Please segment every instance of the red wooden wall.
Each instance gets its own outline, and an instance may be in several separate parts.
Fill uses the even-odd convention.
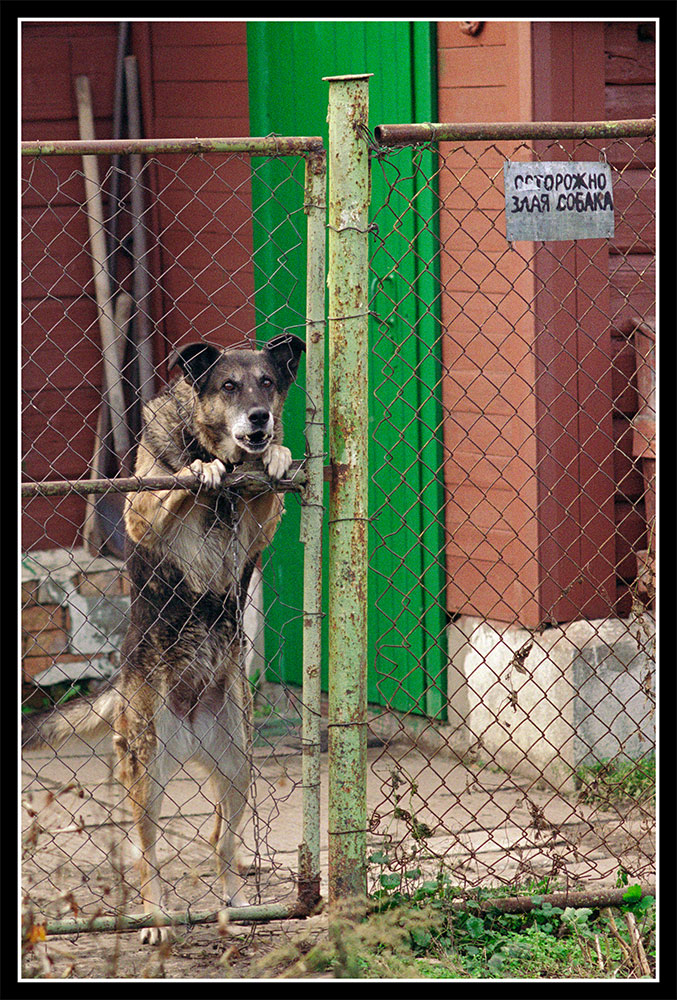
[[[628,589],[636,573],[635,551],[644,544],[643,483],[630,454],[630,420],[638,405],[632,383],[634,351],[625,331],[631,315],[647,316],[655,298],[651,143],[605,143],[613,167],[627,168],[617,186],[617,231],[614,240],[552,243],[535,255],[527,243],[516,252],[500,238],[501,188],[487,179],[500,171],[503,158],[516,159],[514,146],[476,143],[450,154],[447,145],[439,181],[441,198],[443,345],[447,504],[448,610],[534,626],[586,616],[593,618],[629,610]],[[458,22],[439,23],[439,121],[584,120],[650,116],[654,110],[653,42],[637,22],[487,22],[476,37],[461,33]],[[535,144],[532,153],[550,160],[566,155],[556,145]],[[597,159],[601,151],[594,144],[576,151],[577,159]],[[644,161],[633,159],[633,147],[641,150]]]
[[[22,237],[22,391],[23,479],[75,478],[86,475],[93,448],[101,381],[100,347],[93,293],[92,267],[87,251],[87,217],[75,206],[83,201],[84,183],[76,174],[82,164],[76,156],[50,160],[49,167],[22,162],[22,174],[27,183],[22,201],[23,228]],[[109,22],[31,24],[22,25],[22,139],[78,139],[74,78],[82,73],[90,77],[97,135],[110,137],[117,24]],[[70,544],[78,535],[85,505],[80,498],[66,497],[59,500],[37,499],[25,504],[22,543],[25,549]],[[50,199],[51,209],[45,214],[45,197]]]
[[[164,156],[154,170],[155,231],[160,234],[159,285],[162,292],[161,320],[168,346],[203,337],[225,345],[252,336],[254,328],[250,171],[248,158]],[[155,137],[225,137],[249,135],[246,30],[245,22],[204,22],[139,22],[134,25],[134,45],[140,59],[145,86],[144,101],[150,110],[145,133]]]
[[[609,271],[607,298],[590,309],[594,288],[585,285],[585,247],[561,247],[559,261],[580,277],[577,314],[588,316],[583,330],[541,299],[533,311],[534,273],[509,273],[505,247],[478,241],[495,238],[497,231],[480,229],[502,206],[484,201],[481,212],[468,211],[487,182],[466,160],[457,164],[468,190],[462,192],[452,170],[442,174],[443,324],[454,334],[444,340],[446,431],[450,454],[446,467],[450,611],[539,623],[545,609],[563,620],[585,608],[590,615],[628,608],[628,587],[635,577],[634,551],[644,543],[643,482],[631,454],[631,419],[637,409],[633,344],[627,327],[633,315],[649,317],[654,302],[655,250],[648,143],[643,145],[641,166],[628,142],[610,148],[611,164],[625,170],[623,191],[633,214],[596,262]],[[84,214],[81,163],[77,157],[55,157],[31,172],[24,201],[23,384],[24,479],[78,478],[88,475],[101,389],[100,345]],[[654,47],[650,29],[631,22],[581,25],[490,21],[476,38],[465,34],[450,20],[438,24],[440,120],[463,121],[582,117],[646,117],[654,112]],[[154,286],[155,355],[161,384],[167,353],[174,344],[204,336],[224,344],[250,336],[254,328],[249,179],[246,162],[207,157],[198,162],[176,155],[151,166],[148,195]],[[148,137],[236,136],[249,134],[246,37],[244,22],[134,22],[131,49],[139,61],[144,133]],[[83,73],[91,78],[97,138],[111,137],[117,30],[116,22],[35,22],[22,25],[22,110],[24,139],[78,139],[74,78]],[[82,499],[31,500],[24,519],[24,548],[77,544],[84,511]],[[539,451],[533,430],[538,419],[567,425],[566,397],[557,391],[572,373],[565,368],[583,351],[590,362],[579,396],[592,399],[587,424],[560,444],[560,452]],[[536,343],[541,381],[536,395],[533,345],[537,322],[550,328],[559,323],[557,341]],[[588,600],[583,584],[569,587],[583,562],[593,566],[597,598]],[[565,293],[542,271],[537,276],[560,302]],[[500,169],[501,150],[486,152],[485,169]],[[554,508],[567,509],[573,499],[577,517],[562,519]],[[585,547],[596,535],[603,541],[598,551]],[[598,442],[580,456],[579,441]],[[560,476],[573,462],[577,478]],[[612,417],[607,398],[616,400]]]
[[[56,157],[21,164],[24,181],[22,251],[22,389],[23,479],[28,481],[87,477],[92,456],[102,380],[101,347],[96,310],[80,157]],[[152,164],[146,176],[151,271],[153,275],[152,313],[159,386],[165,377],[164,360],[174,344],[206,337],[225,345],[251,335],[254,324],[249,171],[247,161],[173,156]],[[148,137],[219,137],[249,134],[245,23],[219,22],[133,22],[130,51],[138,58],[144,135]],[[79,139],[74,81],[79,74],[90,77],[97,139],[111,138],[118,28],[117,22],[25,22],[22,27],[22,138],[26,140]],[[85,501],[68,496],[60,499],[35,499],[24,505],[23,549],[73,545],[79,541]],[[105,178],[111,159],[100,157],[100,177]],[[130,270],[123,257],[119,268],[122,276]]]
[[[610,247],[609,266],[610,282],[611,348],[613,360],[615,496],[617,611],[622,614],[629,613],[631,603],[630,590],[637,572],[635,553],[646,546],[646,522],[643,496],[644,486],[641,465],[632,454],[632,418],[638,411],[635,346],[633,335],[633,318],[655,319],[655,182],[650,174],[655,165],[655,147],[652,143],[634,140],[611,147],[608,160],[623,173],[621,210],[626,209],[627,221],[618,231]],[[605,117],[610,120],[631,117],[648,118],[655,114],[655,25],[632,22],[606,22],[605,27]]]
[[[542,569],[541,598],[545,621],[567,621],[578,617],[600,618],[611,614],[615,600],[615,560],[611,342],[608,281],[608,244],[604,241],[577,240],[552,243],[534,259],[540,294],[535,299],[537,372],[540,552]],[[542,22],[533,24],[534,80],[534,119],[550,121],[604,119],[604,25],[600,22]],[[557,160],[573,152],[577,159],[599,158],[595,148],[562,143],[563,149],[536,146],[543,158]]]
[[[482,616],[496,620],[537,622],[540,614],[539,587],[536,456],[533,429],[535,423],[533,341],[533,274],[520,252],[510,250],[501,231],[504,208],[501,186],[491,179],[500,176],[504,158],[514,158],[515,144],[474,142],[465,144],[441,144],[440,198],[441,276],[443,291],[441,298],[444,424],[448,590],[446,603],[450,612]],[[439,121],[455,122],[530,120],[532,107],[530,23],[487,22],[477,36],[466,35],[455,21],[438,25],[439,67]]]

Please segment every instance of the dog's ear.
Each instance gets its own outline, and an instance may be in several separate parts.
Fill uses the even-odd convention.
[[[280,373],[280,385],[284,392],[295,379],[297,374],[301,356],[306,349],[305,342],[295,335],[284,333],[273,338],[263,347]]]
[[[181,369],[182,373],[189,378],[199,390],[204,387],[215,365],[222,356],[222,351],[214,345],[203,342],[195,342],[183,346],[172,354],[168,361],[168,371],[177,366]]]

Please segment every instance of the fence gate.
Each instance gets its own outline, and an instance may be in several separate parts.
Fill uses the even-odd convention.
[[[23,488],[22,592],[24,721],[30,731],[37,712],[62,707],[76,695],[95,692],[119,666],[131,599],[122,564],[124,491],[139,491],[150,483],[132,475],[141,404],[168,383],[167,357],[171,348],[203,338],[224,346],[258,347],[279,333],[296,333],[307,341],[305,360],[288,397],[286,436],[295,460],[280,488],[288,506],[299,505],[302,540],[287,540],[284,558],[305,567],[295,587],[278,574],[270,549],[253,575],[244,612],[246,654],[238,667],[254,696],[251,806],[240,833],[246,903],[232,912],[247,920],[308,914],[319,898],[319,821],[321,554],[324,377],[325,153],[319,138],[275,138],[240,140],[126,140],[23,144]],[[73,736],[56,754],[49,745],[25,751],[22,764],[23,882],[24,935],[45,926],[48,934],[150,926],[153,916],[143,916],[133,848],[129,797],[113,779],[110,736],[91,746]],[[209,786],[193,771],[180,766],[167,787],[161,819],[160,862],[170,893],[164,904],[168,923],[215,921],[222,902],[210,840],[215,813]],[[278,680],[283,657],[303,658],[303,688],[291,694]],[[234,492],[260,484],[261,473],[235,474],[226,483]],[[293,652],[285,648],[285,621],[300,621]],[[152,485],[176,488],[176,480],[167,476]],[[267,630],[263,633],[262,601],[267,604]]]
[[[530,885],[566,889],[607,887],[654,879],[655,677],[654,572],[655,554],[655,166],[654,121],[563,124],[379,126],[370,140],[372,168],[387,180],[387,197],[371,207],[370,247],[372,392],[384,405],[371,436],[371,484],[379,498],[370,511],[374,602],[390,609],[396,592],[400,609],[373,637],[375,681],[386,707],[370,712],[371,733],[385,744],[369,751],[367,851],[371,889],[406,889],[438,876],[463,889]],[[555,212],[614,214],[615,226],[608,238],[571,238],[557,219],[554,235],[539,236],[532,217],[545,212],[544,194]],[[412,216],[434,244],[432,255],[406,237]],[[532,228],[509,242],[505,217],[520,212]],[[414,623],[408,612],[413,595],[423,594],[423,612]],[[503,179],[518,175],[518,196],[507,201]],[[415,568],[416,552],[442,574]],[[600,175],[609,178],[606,201],[596,183]]]

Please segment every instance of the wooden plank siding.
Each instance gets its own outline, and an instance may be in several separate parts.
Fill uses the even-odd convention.
[[[628,612],[628,586],[634,579],[634,554],[645,534],[640,500],[642,481],[631,455],[630,421],[638,405],[629,377],[634,357],[620,334],[634,315],[650,317],[655,305],[653,144],[634,140],[581,146],[564,143],[443,145],[441,164],[442,305],[447,508],[448,610],[531,626]],[[576,120],[650,116],[653,112],[654,64],[653,43],[639,40],[637,23],[569,22],[487,22],[478,36],[463,35],[456,21],[439,23],[439,121]],[[505,244],[500,174],[503,159],[560,158],[597,159],[603,146],[622,179],[615,185],[617,229],[613,241],[555,242],[537,251],[530,243]]]
[[[159,310],[166,353],[182,343],[205,338],[225,346],[253,336],[255,325],[250,171],[248,157],[203,156],[199,158],[164,156],[153,165],[155,230],[159,238],[159,282],[163,303]],[[143,67],[151,113],[145,127],[148,134],[158,138],[193,137],[233,137],[249,135],[246,23],[225,21],[169,22],[136,22],[133,47],[145,56]]]
[[[629,140],[605,145],[609,161],[622,177],[616,188],[616,234],[606,247],[554,243],[535,256],[532,244],[505,244],[500,175],[503,159],[531,158],[539,149],[528,144],[443,144],[440,177],[441,299],[447,553],[447,610],[531,626],[554,620],[628,612],[636,568],[635,552],[646,544],[642,470],[632,455],[631,421],[638,408],[631,320],[655,313],[654,143]],[[101,391],[101,351],[87,234],[81,159],[52,156],[37,166],[24,162],[22,394],[25,480],[87,476]],[[487,22],[479,36],[464,35],[455,21],[438,22],[438,121],[647,117],[655,112],[655,48],[649,27],[633,22],[569,23]],[[155,358],[162,382],[165,359],[174,345],[206,337],[225,346],[255,333],[251,183],[247,158],[173,157],[154,162],[148,174]],[[144,134],[156,137],[241,136],[250,133],[245,22],[136,22],[132,23],[132,50],[139,61]],[[111,137],[117,22],[25,22],[21,31],[23,139],[78,139],[74,77],[86,73],[92,84],[97,138]],[[84,510],[82,498],[33,499],[25,507],[23,548],[65,546],[78,542]],[[105,156],[100,164],[103,177],[111,161]],[[601,296],[599,274],[609,274]]]
[[[541,590],[544,618],[552,623],[580,617],[603,618],[612,612],[615,599],[614,494],[611,365],[611,333],[609,320],[608,251],[607,242],[579,240],[552,243],[534,259],[537,281],[542,290],[535,303],[541,371],[535,388],[540,407],[539,436],[540,527],[543,576]],[[602,22],[538,23],[533,26],[535,68],[534,117],[538,120],[598,120],[604,118],[604,54]],[[549,159],[597,157],[596,150],[568,143],[554,144],[537,143],[536,149],[540,157]]]
[[[610,315],[612,319],[613,386],[614,404],[613,426],[616,491],[615,495],[617,614],[628,615],[631,607],[631,591],[637,575],[636,552],[646,547],[646,517],[641,462],[632,455],[632,420],[639,408],[636,380],[636,355],[632,332],[634,317],[655,321],[655,182],[651,175],[655,162],[655,144],[640,140],[627,140],[609,148],[608,161],[621,172],[622,184],[617,186],[616,196],[617,214],[622,213],[622,221],[610,246]],[[635,22],[606,22],[604,28],[605,66],[605,118],[610,119],[626,117],[649,117],[655,114],[655,25]]]
[[[536,458],[533,430],[535,419],[533,342],[535,321],[530,307],[534,294],[534,276],[527,264],[528,248],[511,249],[506,246],[501,185],[497,181],[504,158],[529,157],[528,144],[516,153],[514,144],[472,142],[464,145],[442,144],[440,161],[442,324],[445,334],[442,340],[446,507],[448,589],[446,602],[450,613],[474,614],[498,620],[535,623],[539,616],[539,587]],[[441,22],[438,27],[439,65],[439,120],[462,122],[531,119],[531,75],[529,23],[487,22],[479,36],[464,35],[457,22]]]
[[[22,476],[26,480],[85,478],[91,461],[102,382],[101,348],[88,243],[81,158],[68,156],[23,162],[22,303]],[[252,335],[254,324],[250,180],[247,160],[205,157],[200,160],[166,156],[146,168],[146,221],[149,232],[155,360],[162,381],[166,356],[174,345],[204,337],[225,345]],[[138,59],[144,136],[151,137],[219,137],[248,135],[246,28],[244,22],[135,22],[131,26],[131,50]],[[79,139],[74,81],[79,74],[90,78],[97,139],[111,138],[118,23],[111,21],[24,22],[22,26],[22,138],[26,140]],[[26,549],[73,545],[79,540],[85,501],[69,497],[58,500],[38,497],[24,505],[22,546]],[[106,188],[110,157],[99,157],[99,173]],[[129,261],[119,255],[119,277],[129,274]],[[104,191],[104,213],[109,211]]]
[[[100,345],[91,262],[87,249],[87,219],[80,207],[85,201],[80,157],[55,157],[46,162],[22,162],[22,403],[22,476],[27,480],[78,478],[85,475],[92,455],[101,387]],[[22,24],[22,138],[26,140],[79,139],[74,84],[75,75],[84,74],[90,77],[97,137],[110,137],[117,27],[114,22],[46,23]],[[67,496],[57,501],[39,497],[24,504],[22,548],[70,545],[79,533],[84,511],[84,500]],[[107,158],[100,165],[102,176],[108,168]]]

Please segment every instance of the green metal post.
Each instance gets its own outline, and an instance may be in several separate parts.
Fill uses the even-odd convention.
[[[329,904],[366,895],[366,716],[367,660],[368,375],[368,243],[369,167],[368,148],[362,128],[368,125],[368,74],[357,76],[329,77],[329,170],[328,235],[329,256],[328,295],[329,375],[329,442],[331,473],[329,512],[329,797],[328,801],[329,859]]]
[[[301,540],[304,545],[303,660],[303,841],[299,849],[299,902],[310,911],[320,899],[320,752],[322,629],[322,536],[324,468],[324,338],[325,272],[326,157],[324,153],[306,157],[305,194],[305,209],[307,216],[306,351],[306,479],[301,518]]]

